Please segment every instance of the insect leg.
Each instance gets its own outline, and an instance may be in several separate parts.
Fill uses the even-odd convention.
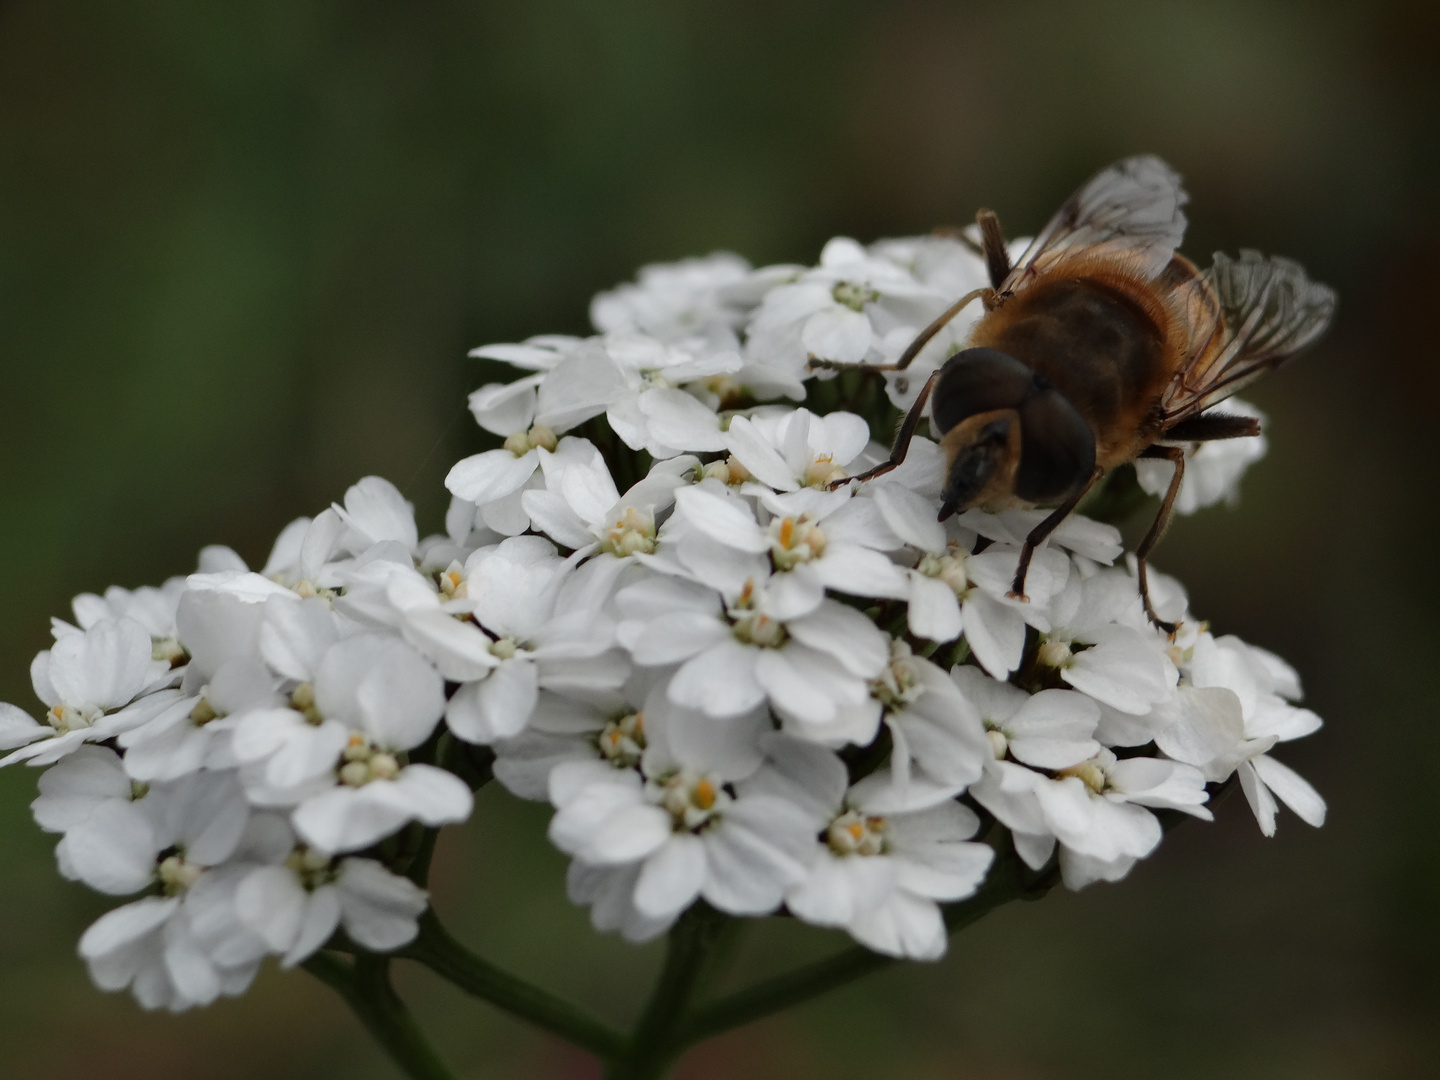
[[[855,476],[847,477],[831,482],[826,490],[834,490],[850,482],[864,482],[894,470],[905,460],[909,446],[922,417],[924,409],[939,374],[938,370],[931,374],[920,391],[914,404],[906,415],[898,431],[890,458],[873,468]]]
[[[1025,594],[1025,582],[1035,549],[1063,522],[1103,473],[1102,468],[1096,467],[1089,479],[1028,534],[1023,545],[1009,597],[1024,601],[1029,599]]]
[[[1138,457],[1169,460],[1174,464],[1175,471],[1156,518],[1142,540],[1136,552],[1138,571],[1139,588],[1147,616],[1157,628],[1168,634],[1175,634],[1176,624],[1163,621],[1154,612],[1148,587],[1147,558],[1165,532],[1183,481],[1185,469],[1185,456],[1182,448],[1153,445],[1141,453]]]
[[[919,334],[893,364],[870,365],[866,364],[850,364],[811,357],[808,366],[812,369],[857,369],[875,371],[905,370],[927,343],[970,303],[977,298],[989,296],[994,291],[988,287],[968,292],[923,330]]]
[[[1182,421],[1165,431],[1161,437],[1167,441],[1184,442],[1199,442],[1259,436],[1261,432],[1260,422],[1254,418],[1228,414],[1201,414]]]
[[[999,289],[1011,272],[1012,267],[1002,231],[997,216],[989,209],[981,209],[977,214],[976,220],[982,234],[982,251],[986,261],[988,273],[993,288]]]

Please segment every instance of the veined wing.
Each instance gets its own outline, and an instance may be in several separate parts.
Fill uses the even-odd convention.
[[[1243,249],[1238,260],[1216,252],[1214,265],[1194,284],[1197,311],[1205,305],[1198,299],[1201,291],[1210,291],[1219,309],[1219,325],[1204,335],[1204,347],[1192,354],[1192,360],[1177,376],[1162,400],[1166,428],[1227,398],[1258,377],[1286,363],[1318,338],[1332,321],[1337,295],[1328,286],[1309,280],[1300,264],[1282,257],[1267,257],[1256,251]]]
[[[1183,238],[1187,220],[1181,208],[1189,200],[1178,174],[1157,157],[1147,155],[1124,159],[1100,172],[1071,196],[1029,246],[999,290],[1018,292],[1030,279],[1062,260],[1073,255],[1125,256],[1138,263],[1148,281],[1164,271]]]

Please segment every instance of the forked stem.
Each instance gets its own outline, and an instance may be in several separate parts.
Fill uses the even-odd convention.
[[[730,918],[700,901],[685,913],[669,932],[665,962],[647,1005],[622,1055],[614,1058],[605,1074],[606,1080],[656,1080],[683,1046],[675,1042],[674,1035],[706,972],[711,949],[720,938]]]
[[[332,953],[320,952],[304,962],[305,969],[335,990],[353,1010],[364,1027],[372,1034],[402,1071],[413,1080],[455,1080],[454,1075],[431,1046],[409,1011],[394,990],[389,978],[389,958],[363,954],[352,961],[348,961]]]
[[[809,1000],[897,962],[897,958],[878,953],[861,945],[726,996],[695,1011],[674,1034],[672,1054],[678,1054],[685,1047]],[[1039,898],[1054,884],[1055,873],[1029,874],[1009,848],[1002,850],[985,884],[972,898],[947,906],[944,917],[948,933],[954,934],[1003,904],[1020,897]]]
[[[459,988],[605,1059],[616,1057],[627,1044],[624,1036],[572,1003],[513,975],[468,950],[448,933],[431,910],[422,917],[418,937],[395,955],[420,963]]]
[[[692,1003],[715,974],[738,923],[701,901],[684,914],[670,931],[665,961],[647,1005],[631,1035],[627,1037],[562,998],[513,976],[473,953],[451,937],[431,910],[422,917],[418,938],[394,955],[419,962],[456,986],[599,1056],[606,1064],[605,1080],[658,1080],[685,1049],[695,1043],[804,1002],[897,962],[895,958],[858,946],[695,1008]],[[389,982],[389,957],[360,953],[353,962],[327,951],[314,956],[303,966],[338,991],[397,1064],[414,1080],[453,1080],[453,1076],[428,1043]],[[1039,874],[1027,870],[1008,843],[1003,843],[983,887],[970,899],[946,906],[944,920],[951,935],[1013,899],[1043,897],[1059,876],[1054,866]]]

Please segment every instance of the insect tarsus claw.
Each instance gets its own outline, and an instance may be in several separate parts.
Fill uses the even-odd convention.
[[[1029,603],[1029,598],[1024,592],[1013,589],[1006,593],[1008,599],[1014,599],[1025,603]]]

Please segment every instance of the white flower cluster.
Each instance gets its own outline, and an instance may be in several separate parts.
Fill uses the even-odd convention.
[[[1275,831],[1276,798],[1316,826],[1325,814],[1320,796],[1269,751],[1321,724],[1300,707],[1297,675],[1277,657],[1195,621],[1176,582],[1152,574],[1158,612],[1179,626],[1169,637],[1148,622],[1114,528],[1072,516],[1034,556],[1024,602],[1007,595],[1023,538],[1043,512],[968,513],[939,523],[940,449],[917,437],[902,468],[867,484],[828,487],[887,456],[873,437],[967,333],[956,319],[907,373],[839,378],[808,363],[890,360],[956,296],[984,282],[982,261],[960,240],[935,237],[873,244],[832,240],[817,266],[756,269],[729,254],[645,269],[638,281],[596,298],[594,338],[544,337],[475,351],[532,373],[471,395],[474,417],[505,444],[452,467],[447,535],[420,540],[410,504],[387,481],[366,477],[329,510],[286,527],[259,572],[226,548],[205,549],[198,573],[158,588],[82,595],[31,668],[44,719],[0,704],[0,761],[48,765],[33,812],[42,828],[57,833],[60,872],[111,895],[145,894],[99,919],[79,946],[98,984],[174,1010],[243,990],[266,954],[296,965],[339,933],[377,952],[411,941],[428,896],[404,874],[424,830],[467,819],[473,800],[454,755],[493,756],[494,776],[516,795],[553,803],[550,839],[572,858],[568,889],[601,927],[640,941],[661,933],[699,898],[732,916],[788,912],[897,957],[936,958],[947,945],[941,905],[974,894],[991,866],[1001,826],[1032,869],[1057,859],[1069,887],[1119,878],[1161,841],[1160,809],[1208,819],[1209,786],[1237,777],[1266,835]],[[1200,450],[1186,473],[1183,510],[1231,497],[1247,459]]]

